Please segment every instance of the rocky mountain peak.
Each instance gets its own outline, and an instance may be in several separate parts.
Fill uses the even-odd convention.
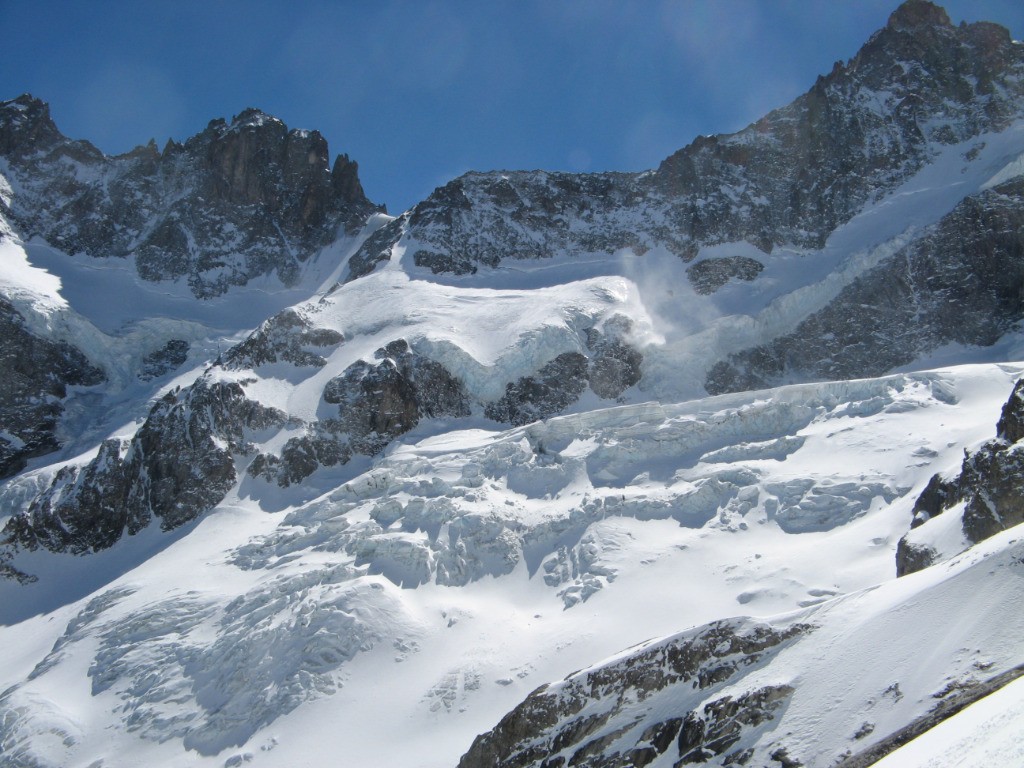
[[[181,144],[169,140],[162,153],[152,144],[109,158],[87,142],[66,139],[52,121],[46,104],[27,95],[0,105],[0,156],[8,160],[6,171],[20,190],[10,204],[10,224],[23,239],[39,236],[67,254],[85,253],[98,257],[135,257],[139,276],[152,281],[186,279],[195,296],[208,299],[259,276],[275,273],[284,285],[295,284],[302,264],[343,232],[352,234],[365,224],[369,216],[383,208],[367,200],[358,178],[357,165],[342,154],[331,168],[327,142],[318,131],[290,130],[282,121],[258,109],[248,107],[230,121],[215,119],[201,132]]]
[[[14,99],[0,102],[0,155],[5,156],[30,152],[50,147],[63,138],[51,118],[48,104],[26,93]]]
[[[849,77],[876,90],[892,85],[908,88],[926,101],[938,104],[940,99],[949,98],[953,104],[962,104],[979,96],[988,97],[993,93],[993,84],[1020,62],[1019,52],[1014,52],[1009,31],[1000,25],[988,22],[964,23],[954,26],[943,9],[924,0],[909,0],[893,13],[886,27],[877,31],[845,68]]]
[[[944,9],[926,0],[905,0],[890,16],[887,23],[887,28],[901,31],[912,32],[923,27],[935,27],[940,26],[953,27],[948,15]]]
[[[893,13],[888,26],[876,32],[851,61],[838,64],[801,97],[735,134],[700,137],[667,158],[650,174],[554,174],[518,172],[470,173],[437,190],[406,215],[376,233],[349,263],[349,281],[364,275],[389,258],[393,247],[404,236],[414,243],[413,262],[435,273],[473,274],[481,267],[495,267],[504,260],[544,259],[556,253],[592,257],[628,248],[638,255],[660,247],[690,262],[704,246],[746,241],[767,256],[780,246],[820,249],[834,230],[849,220],[867,202],[906,181],[946,147],[1008,126],[1022,111],[1024,52],[1011,44],[1007,30],[990,23],[953,26],[944,10],[924,0],[909,0]],[[747,279],[739,274],[724,279]]]
[[[255,107],[247,107],[238,114],[234,116],[231,122],[231,128],[236,129],[247,127],[257,127],[272,126],[283,130],[287,130],[283,122],[277,118]]]
[[[230,204],[259,205],[275,211],[281,208],[289,195],[298,192],[310,198],[298,213],[303,226],[315,225],[322,216],[331,192],[328,148],[326,140],[316,131],[289,130],[283,122],[255,108],[249,108],[233,118],[230,124],[222,120],[213,122],[206,130],[187,143],[186,147],[200,157],[210,173],[208,190],[214,198]]]

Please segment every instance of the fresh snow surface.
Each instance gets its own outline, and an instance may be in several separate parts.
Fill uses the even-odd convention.
[[[535,688],[643,641],[723,617],[792,613],[823,626],[761,673],[800,681],[786,719],[822,759],[868,743],[851,739],[862,714],[879,739],[909,715],[922,712],[948,675],[1000,670],[1018,659],[1018,624],[990,620],[1015,594],[1013,580],[988,580],[983,564],[967,582],[954,576],[1009,543],[1007,535],[961,556],[955,563],[893,582],[895,543],[908,528],[913,501],[933,472],[953,470],[966,448],[992,437],[1000,409],[1024,364],[978,365],[859,381],[808,384],[673,404],[634,404],[563,416],[508,431],[468,423],[467,431],[413,433],[345,483],[324,476],[321,495],[297,507],[265,512],[244,481],[212,514],[169,537],[150,530],[86,559],[38,554],[26,564],[42,577],[35,586],[0,585],[3,705],[10,713],[8,750],[23,749],[47,765],[223,765],[236,757],[257,766],[344,765],[451,767],[472,741]],[[880,696],[896,680],[904,697],[898,707]]]

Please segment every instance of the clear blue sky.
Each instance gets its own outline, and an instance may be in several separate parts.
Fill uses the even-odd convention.
[[[106,153],[120,153],[148,140],[186,139],[211,121],[256,105],[294,127],[317,129],[327,138],[333,155],[343,151],[358,161],[367,196],[397,214],[425,196],[436,186],[469,169],[634,170],[649,168],[699,134],[734,131],[803,92],[837,60],[848,60],[897,5],[896,0],[551,0],[416,2],[281,2],[266,0],[151,0],[74,2],[70,0],[0,0],[0,100],[28,92],[50,103],[54,120],[66,135],[90,140]],[[1017,40],[1024,36],[1023,0],[958,0],[944,4],[954,22],[987,19],[1006,25]]]

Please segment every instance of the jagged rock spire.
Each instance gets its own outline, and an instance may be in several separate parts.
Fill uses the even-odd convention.
[[[949,16],[944,9],[926,0],[906,0],[889,17],[887,27],[894,30],[911,31],[921,27],[934,26],[952,26]]]

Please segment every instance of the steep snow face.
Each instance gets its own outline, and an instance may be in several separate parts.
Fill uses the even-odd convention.
[[[641,641],[738,613],[766,616],[821,604],[819,609],[772,626],[814,625],[765,666],[745,668],[742,687],[789,686],[784,712],[791,754],[831,756],[870,742],[854,738],[857,724],[836,710],[821,739],[810,736],[824,706],[857,680],[855,703],[878,736],[927,707],[928,696],[949,681],[1007,665],[1013,647],[990,616],[1006,609],[1012,583],[985,592],[973,581],[946,592],[964,565],[919,575],[878,591],[857,592],[893,577],[895,542],[906,529],[915,499],[931,475],[956,465],[964,449],[987,438],[1021,365],[990,365],[731,395],[679,404],[635,404],[564,416],[502,432],[489,428],[409,433],[363,472],[342,483],[322,476],[322,496],[274,514],[260,509],[243,478],[207,518],[166,539],[149,529],[89,558],[63,558],[36,551],[21,563],[42,577],[33,585],[2,584],[3,640],[11,661],[2,670],[4,751],[41,765],[104,764],[221,765],[236,758],[271,767],[321,759],[340,750],[357,764],[449,766],[533,688]],[[925,645],[960,600],[979,609],[940,648],[925,675],[907,654]],[[892,658],[862,679],[860,664],[886,643]],[[912,621],[901,622],[900,605],[915,606]]]

